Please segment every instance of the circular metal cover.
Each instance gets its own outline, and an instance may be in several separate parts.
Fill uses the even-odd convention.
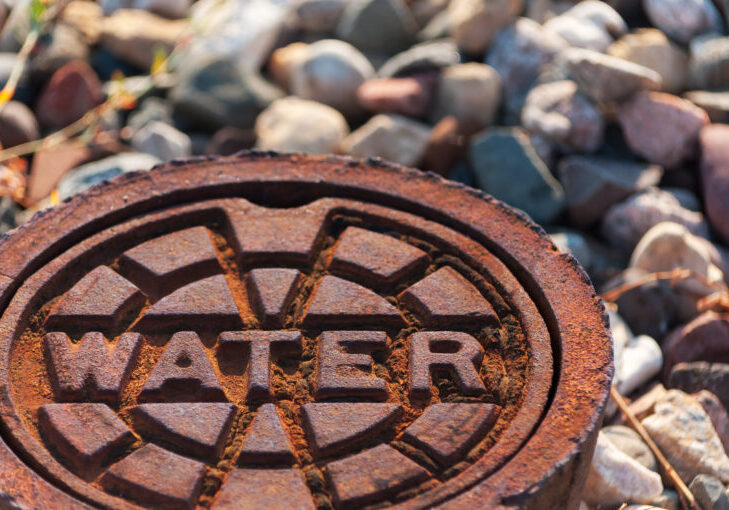
[[[491,197],[431,175],[373,160],[249,153],[237,157],[183,161],[125,176],[81,194],[16,230],[0,244],[0,478],[11,481],[0,490],[4,500],[41,508],[92,506],[115,508],[354,508],[376,506],[479,508],[576,506],[612,375],[611,351],[603,309],[587,278],[571,257],[559,253],[537,225]]]

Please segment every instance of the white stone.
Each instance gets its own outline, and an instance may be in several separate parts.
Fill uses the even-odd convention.
[[[438,88],[438,92],[433,109],[432,120],[436,122],[444,117],[451,115],[456,117],[459,121],[477,130],[491,125],[499,108],[502,94],[501,90],[502,86],[499,74],[492,68],[486,64],[474,63],[467,63],[448,67],[442,71]]]
[[[646,468],[617,448],[603,433],[599,434],[583,495],[584,500],[591,505],[617,505],[625,502],[638,503],[647,503],[662,493],[663,489],[660,475]]]
[[[622,350],[620,363],[616,362],[616,369],[617,389],[623,395],[627,395],[649,381],[661,371],[663,363],[663,354],[660,346],[652,337],[645,335],[640,335],[628,341]]]
[[[369,157],[378,156],[393,162],[408,166],[416,165],[423,155],[427,146],[430,130],[428,126],[399,115],[380,114],[373,117],[365,124],[348,136],[343,142],[341,147],[343,152],[358,157]]]
[[[306,152],[316,154],[334,153],[343,139],[350,132],[344,116],[336,110],[323,104],[294,97],[287,97],[275,101],[259,115],[256,121],[255,130],[257,137],[257,147],[262,149],[289,152]]]
[[[603,2],[595,0],[587,0],[579,3],[562,14],[552,18],[544,24],[545,28],[556,32],[574,47],[585,48],[601,52],[605,51],[615,38],[625,33],[627,29],[626,23],[618,13],[610,6]]]
[[[667,392],[665,396],[657,400],[654,414],[644,419],[642,423],[665,456],[674,467],[685,483],[690,483],[697,474],[707,474],[717,477],[725,483],[729,482],[729,458],[725,452],[720,439],[709,417],[699,403],[689,395],[679,390],[672,389]]]
[[[451,33],[455,39],[459,49],[467,53],[477,55],[483,54],[488,47],[496,33],[516,18],[523,9],[523,0],[452,0],[449,5],[448,12],[448,17]]]
[[[152,155],[164,161],[176,158],[188,157],[191,153],[191,140],[189,136],[173,127],[165,123],[158,121],[151,121],[134,134],[131,141],[132,147],[141,152]]]

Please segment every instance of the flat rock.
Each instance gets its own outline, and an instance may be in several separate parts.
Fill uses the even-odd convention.
[[[380,157],[407,166],[415,166],[423,155],[427,146],[430,130],[429,126],[402,116],[390,114],[378,114],[348,136],[342,141],[341,148],[344,153],[358,157]]]
[[[729,202],[727,198],[729,194],[729,156],[726,149],[729,142],[729,126],[719,124],[708,126],[701,131],[699,139],[701,147],[701,175],[703,182],[703,196],[707,215],[710,222],[725,243],[729,243]]]
[[[290,96],[273,102],[259,115],[256,121],[255,130],[258,140],[256,146],[262,149],[286,152],[306,152],[316,154],[334,153],[341,142],[349,132],[349,128],[343,115],[333,108],[323,104]]]
[[[729,315],[709,311],[703,313],[687,324],[671,332],[662,343],[666,357],[664,371],[665,375],[669,374],[673,366],[682,362],[705,361],[724,363],[729,363]]]
[[[621,363],[616,364],[616,375],[618,391],[623,395],[627,395],[639,388],[660,373],[663,363],[663,357],[661,348],[654,338],[646,335],[640,335],[628,341],[623,350]]]
[[[715,31],[722,32],[723,24],[719,12],[710,0],[643,0],[642,4],[647,15],[653,26],[657,27],[673,39],[681,43],[688,43],[695,37],[704,33]]]
[[[613,425],[604,427],[600,431],[600,435],[604,436],[609,439],[611,443],[621,451],[626,454],[651,471],[658,472],[658,464],[654,455],[648,446],[642,439],[639,434],[629,427],[622,425]]]
[[[417,24],[404,0],[354,0],[347,2],[336,29],[337,37],[350,43],[362,51],[368,53],[391,55],[407,48],[414,42]]]
[[[498,31],[513,22],[523,9],[523,0],[498,0],[491,2],[486,2],[479,0],[454,0],[449,3],[448,16],[450,30],[453,35],[460,50],[466,53],[476,55],[482,55],[489,46]]]
[[[684,481],[688,483],[699,474],[710,474],[725,482],[729,481],[729,459],[724,450],[718,435],[709,417],[698,402],[682,391],[676,390],[669,390],[664,397],[656,402],[654,414],[642,420],[642,424]]]
[[[560,184],[551,174],[546,166],[534,151],[525,134],[517,129],[492,129],[473,141],[470,153],[476,180],[480,188],[511,205],[523,210],[539,223],[547,223],[555,219],[562,209],[564,201],[564,193]]]

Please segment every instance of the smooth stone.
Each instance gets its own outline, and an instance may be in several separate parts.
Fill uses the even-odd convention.
[[[617,389],[623,395],[628,395],[649,381],[661,372],[663,364],[663,354],[659,345],[652,337],[645,335],[640,335],[630,340],[624,348],[620,365],[616,370],[617,374]]]
[[[308,44],[301,42],[295,42],[277,49],[273,51],[268,61],[268,72],[274,82],[284,90],[290,90],[291,77],[295,69],[303,60],[307,56]]]
[[[642,424],[685,483],[689,483],[696,475],[704,473],[715,476],[725,482],[729,480],[729,460],[709,417],[698,402],[682,391],[673,389],[668,391],[664,397],[656,402],[655,413],[642,420]]]
[[[729,315],[721,314],[711,311],[706,311],[688,323],[672,331],[663,341],[663,347],[665,354],[664,376],[668,376],[672,368],[679,363],[684,362],[705,361],[709,362],[729,363]]]
[[[701,128],[709,123],[708,115],[704,111],[685,99],[659,92],[640,92],[621,105],[618,111],[618,119],[628,145],[632,151],[649,161],[670,168],[676,167],[696,154],[698,136]]]
[[[642,439],[640,435],[632,429],[623,425],[614,425],[605,427],[600,430],[600,434],[606,437],[621,451],[632,458],[640,464],[651,471],[658,472],[658,463],[653,453],[648,446]]]
[[[682,508],[678,494],[675,490],[666,489],[663,493],[652,501],[651,500],[651,504],[658,508],[669,510],[682,510]]]
[[[700,361],[685,363],[679,363],[673,367],[668,379],[668,386],[677,388],[689,393],[695,393],[702,390],[709,391],[717,396],[725,408],[729,409],[729,363],[716,363]]]
[[[17,226],[15,218],[18,209],[13,200],[9,196],[0,197],[0,236],[13,229]]]
[[[291,91],[294,95],[326,104],[338,110],[346,116],[355,116],[360,114],[362,110],[357,99],[357,90],[359,86],[374,75],[374,69],[371,64],[363,54],[353,46],[343,41],[327,39],[319,41],[309,46],[307,54],[294,69],[291,79]]]
[[[67,3],[58,16],[60,21],[75,28],[83,35],[87,44],[92,45],[97,44],[101,31],[101,24],[103,16],[103,11],[101,5],[95,1],[89,0],[72,0]]]
[[[134,134],[131,140],[131,144],[134,149],[140,152],[150,154],[164,161],[173,159],[186,157],[191,155],[192,148],[192,144],[189,136],[170,125],[159,121],[151,121],[145,125]]]
[[[231,126],[227,126],[218,130],[209,141],[204,151],[205,154],[216,155],[231,155],[243,150],[248,150],[253,148],[256,141],[256,137],[253,129],[242,129]]]
[[[691,88],[702,89],[726,89],[729,85],[729,37],[721,37],[710,35],[692,42],[690,48],[689,71]]]
[[[161,161],[157,158],[149,154],[137,153],[122,153],[80,166],[63,177],[58,186],[59,199],[63,200],[89,188],[94,185],[113,178],[121,174],[142,170],[147,170]]]
[[[720,91],[716,92],[712,91],[695,90],[684,93],[683,97],[696,105],[706,111],[712,123],[729,123],[729,92],[725,91]]]
[[[109,154],[95,150],[90,147],[68,141],[47,149],[42,149],[35,153],[32,161],[25,198],[29,204],[37,204],[50,195],[64,175],[75,168],[93,159],[97,159]]]
[[[585,96],[578,92],[578,85],[572,81],[566,80],[542,84],[535,87],[527,95],[521,115],[522,125],[530,132],[540,134],[558,143],[561,149],[566,152],[575,152],[586,153],[593,152],[601,146],[603,141],[604,123],[600,112]]]
[[[574,156],[564,157],[560,162],[558,176],[564,188],[568,212],[572,223],[580,227],[587,227],[599,221],[610,207],[634,193],[658,184],[663,174],[661,166],[597,156]]]
[[[86,61],[89,57],[90,53],[89,47],[83,35],[74,27],[65,23],[57,23],[48,36],[49,40],[42,46],[40,50],[30,61],[31,72],[35,80],[45,80],[53,73],[69,62],[76,60]]]
[[[412,14],[415,19],[418,26],[423,27],[427,25],[432,19],[446,11],[450,0],[420,0],[409,5]]]
[[[643,90],[657,90],[661,87],[662,79],[658,73],[646,67],[621,59],[590,50],[575,48],[571,48],[565,52],[564,56],[570,76],[577,82],[582,92],[599,103],[613,103],[622,101],[637,92]]]
[[[431,71],[435,71],[460,63],[460,56],[455,44],[450,38],[420,43],[388,59],[378,70],[377,75],[384,78],[406,76]]]
[[[716,477],[704,474],[699,474],[690,482],[689,489],[697,502],[703,510],[729,510],[729,497],[727,494],[725,485]]]
[[[127,126],[136,131],[140,129],[150,122],[155,121],[159,121],[168,124],[172,124],[173,120],[172,109],[172,105],[167,101],[162,98],[152,96],[143,100],[139,107],[130,114],[127,120]]]
[[[482,55],[490,45],[498,31],[512,23],[521,12],[524,4],[523,0],[497,0],[493,1],[473,0],[451,0],[448,10],[448,18],[451,32],[460,50],[468,54],[477,55]]]
[[[418,28],[417,24],[404,0],[350,0],[346,5],[336,29],[337,37],[348,42],[363,52],[390,55],[406,49],[414,43]]]
[[[290,96],[273,102],[258,117],[256,121],[255,130],[257,137],[257,147],[266,150],[273,150],[285,152],[306,152],[316,154],[325,154],[335,152],[342,141],[349,133],[349,128],[343,115],[336,110],[323,104]]]
[[[467,151],[465,137],[461,135],[461,129],[456,117],[443,117],[432,129],[430,133],[427,146],[419,167],[425,171],[431,171],[447,178],[452,171],[457,161],[465,158]]]
[[[503,85],[505,106],[507,112],[513,115],[518,114],[527,94],[532,87],[543,67],[549,62],[561,51],[567,47],[567,43],[559,35],[546,29],[534,21],[527,18],[520,18],[515,22],[499,32],[494,39],[484,61],[496,70],[501,76]]]
[[[40,138],[39,125],[32,111],[22,102],[10,100],[3,108],[0,112],[0,145],[5,148],[16,146]]]
[[[176,117],[186,130],[215,130],[224,126],[233,126],[243,129],[252,128],[259,113],[274,100],[282,96],[281,91],[266,81],[257,73],[241,67],[234,61],[218,59],[208,60],[200,60],[190,57],[183,69],[180,69],[178,82],[170,92],[170,96]]]
[[[619,37],[627,31],[627,25],[618,12],[606,3],[595,0],[586,0],[578,3],[561,14],[546,21],[545,27],[557,33],[573,47],[590,49],[595,51],[604,52],[613,41],[614,37]]]
[[[143,10],[129,9],[122,9],[117,11],[112,15],[103,19],[101,29],[100,44],[115,56],[142,70],[148,71],[151,67],[160,48],[165,54],[169,53],[178,41],[186,32],[188,25],[187,21],[181,20],[169,20]]]
[[[341,148],[344,153],[357,157],[381,157],[392,162],[407,166],[415,166],[423,156],[427,146],[430,132],[429,126],[415,121],[402,116],[390,114],[377,114],[366,123],[346,137],[341,144]]]
[[[475,132],[493,124],[499,109],[502,95],[502,85],[500,75],[488,65],[473,62],[447,67],[442,71],[438,88],[431,115],[431,121],[436,122],[448,116],[454,116],[466,131]]]
[[[294,11],[296,18],[295,24],[301,29],[306,31],[326,33],[330,33],[334,32],[348,2],[348,0],[300,0],[295,4]]]
[[[584,501],[591,505],[617,505],[626,501],[642,503],[647,503],[662,493],[663,487],[660,476],[642,465],[616,447],[601,431],[598,437],[596,447],[588,473],[583,496]]]
[[[640,28],[622,37],[613,43],[607,50],[607,54],[614,57],[629,61],[653,70],[661,76],[662,80],[661,91],[675,94],[684,90],[688,82],[688,72],[689,61],[687,53],[680,47],[671,41],[659,30],[652,28]]]
[[[725,451],[729,452],[729,412],[724,406],[716,395],[706,390],[702,390],[692,395],[701,405],[710,418],[724,447]]]
[[[185,17],[189,9],[192,4],[192,0],[133,0],[131,4],[132,8],[145,10],[163,17],[171,19],[180,19]]]
[[[699,141],[701,149],[701,174],[703,185],[702,189],[706,213],[709,221],[725,244],[729,244],[729,183],[729,155],[727,149],[729,142],[729,126],[721,124],[715,124],[706,127],[700,131]]]
[[[657,188],[648,188],[609,208],[605,214],[602,223],[601,231],[603,235],[611,244],[625,253],[631,253],[646,232],[656,224],[666,221],[678,223],[684,226],[693,234],[705,238],[709,238],[709,230],[703,214],[684,208],[676,197],[670,193]]]
[[[425,116],[433,100],[434,90],[438,78],[433,72],[416,76],[397,78],[373,78],[363,83],[357,90],[357,95],[361,106],[366,110],[378,113],[395,113],[417,118],[421,118]]]
[[[681,43],[689,43],[695,36],[714,31],[721,32],[723,28],[722,18],[711,0],[642,0],[643,7],[652,25],[660,29],[671,38]]]
[[[538,223],[548,223],[556,218],[564,208],[564,192],[558,181],[553,177],[544,163],[537,155],[524,132],[518,129],[499,128],[487,130],[484,134],[472,141],[470,153],[476,180],[480,188],[497,198],[524,211]]]
[[[585,237],[580,233],[576,231],[570,231],[566,230],[564,231],[549,232],[549,237],[559,250],[565,253],[570,253],[585,269],[589,271],[593,264],[593,256],[591,247]]]

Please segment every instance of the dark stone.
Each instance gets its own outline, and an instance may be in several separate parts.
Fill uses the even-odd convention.
[[[364,53],[372,53],[389,55],[408,48],[413,42],[418,28],[415,20],[403,0],[353,0],[348,3],[337,27],[337,33],[338,37],[350,43]]]
[[[729,408],[729,363],[714,363],[699,361],[700,362],[680,363],[674,366],[668,379],[668,386],[671,388],[677,388],[688,393],[695,393],[705,389],[716,395],[723,404],[725,408]]]
[[[689,485],[689,489],[696,499],[697,503],[701,506],[702,510],[729,510],[729,497],[726,492],[726,488],[720,480],[713,476],[701,474],[695,477]]]
[[[685,325],[671,332],[663,342],[664,360],[664,375],[668,375],[672,367],[680,362],[707,361],[725,363],[729,363],[729,314],[720,314],[710,311],[704,313]]]

